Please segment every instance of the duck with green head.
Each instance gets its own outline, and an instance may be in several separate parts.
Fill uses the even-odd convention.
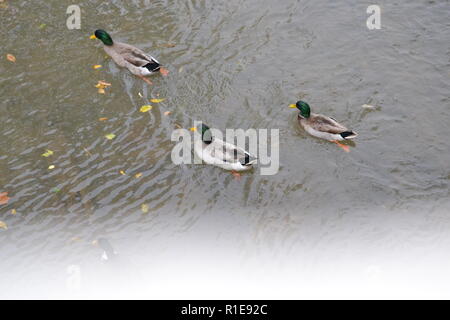
[[[295,108],[299,109],[298,121],[301,127],[307,132],[311,135],[320,138],[331,141],[340,141],[352,139],[356,137],[357,133],[353,131],[348,129],[344,126],[339,123],[334,119],[320,114],[311,113],[310,106],[306,102],[302,101],[298,101],[295,105],[290,105],[291,108]]]
[[[227,170],[240,171],[250,170],[257,160],[257,158],[251,155],[242,148],[221,140],[213,136],[210,128],[202,123],[195,127],[190,129],[193,131],[199,132],[202,138],[194,140],[194,151],[197,157],[201,159],[205,163],[217,166]]]
[[[141,50],[131,45],[119,42],[113,41],[112,37],[105,31],[101,29],[95,30],[95,38],[101,40],[104,46],[105,51],[113,60],[117,64],[121,67],[125,67],[132,73],[147,82],[151,83],[149,80],[143,77],[161,71],[161,64],[153,57],[145,53]]]

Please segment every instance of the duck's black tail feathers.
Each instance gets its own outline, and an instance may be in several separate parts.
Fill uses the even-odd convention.
[[[346,131],[339,134],[343,137],[341,138],[347,139],[351,139],[357,136],[357,134],[353,131]]]
[[[158,62],[153,61],[143,66],[146,68],[151,72],[155,72],[159,71],[161,66],[160,65]]]
[[[244,158],[240,160],[240,163],[244,166],[249,166],[253,165],[253,164],[257,159],[256,157],[249,155],[251,154],[246,153]]]

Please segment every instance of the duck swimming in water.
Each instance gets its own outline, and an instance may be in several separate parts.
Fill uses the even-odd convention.
[[[291,108],[296,108],[300,110],[298,117],[298,121],[301,127],[308,133],[313,136],[333,142],[347,140],[355,138],[357,135],[357,133],[353,131],[348,129],[344,126],[339,123],[334,119],[330,117],[319,114],[311,113],[310,106],[306,102],[302,101],[298,101],[295,105],[290,105]]]
[[[145,53],[140,49],[131,45],[119,42],[113,41],[112,37],[104,30],[99,29],[95,31],[95,37],[100,40],[101,40],[104,45],[104,50],[114,61],[118,66],[127,68],[132,73],[148,83],[152,84],[150,80],[146,79],[145,76],[151,75],[161,71],[161,64],[153,57]]]
[[[251,169],[257,160],[254,156],[250,155],[247,151],[234,145],[213,137],[210,129],[206,124],[201,124],[192,130],[197,131],[201,133],[201,139],[194,141],[194,151],[197,156],[206,163],[220,167],[226,170],[243,171]]]

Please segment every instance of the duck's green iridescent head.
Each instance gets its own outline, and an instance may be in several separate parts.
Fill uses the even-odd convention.
[[[296,104],[296,106],[300,111],[300,115],[305,118],[309,118],[310,116],[310,107],[306,102],[302,101],[298,101]]]
[[[209,127],[206,125],[202,123],[197,126],[196,131],[201,132],[202,137],[202,141],[206,143],[210,143],[212,140],[212,135]]]
[[[111,46],[113,45],[113,41],[110,35],[105,31],[101,29],[99,29],[95,31],[95,37],[103,42],[103,44],[107,46]]]

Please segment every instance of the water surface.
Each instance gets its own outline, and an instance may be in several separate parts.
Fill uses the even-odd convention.
[[[382,30],[368,30],[366,8],[373,2],[349,1],[262,0],[196,1],[78,1],[82,11],[81,30],[66,29],[68,0],[29,1],[8,1],[8,8],[0,8],[1,48],[0,77],[0,192],[9,192],[10,202],[0,207],[0,220],[6,222],[9,230],[0,230],[0,296],[71,296],[66,287],[67,265],[81,266],[81,270],[100,270],[105,266],[98,262],[100,251],[90,243],[99,237],[107,237],[120,253],[129,257],[148,285],[140,287],[145,297],[192,297],[192,285],[203,283],[198,297],[223,297],[210,283],[238,285],[240,278],[257,282],[262,288],[254,290],[263,297],[299,296],[306,293],[293,283],[336,278],[348,273],[357,281],[373,274],[391,284],[390,273],[416,279],[449,268],[450,112],[450,4],[446,0],[405,2],[377,1],[382,9]],[[198,119],[216,128],[263,128],[280,130],[280,170],[275,176],[261,176],[258,169],[243,175],[239,181],[221,168],[195,165],[174,165],[169,155],[174,145],[169,136],[177,126],[188,128]],[[169,77],[152,77],[152,87],[115,65],[103,52],[100,41],[88,39],[96,28],[108,30],[115,39],[138,46],[158,58],[170,71]],[[334,144],[309,137],[296,126],[296,111],[287,107],[299,99],[307,101],[316,112],[327,114],[360,133],[348,154]],[[138,109],[155,97],[167,99],[145,114]],[[94,87],[99,79],[113,84],[102,96]],[[267,291],[265,281],[287,290]],[[7,52],[16,56],[16,64],[5,60]],[[41,156],[48,148],[55,153],[48,158]],[[376,106],[372,111],[361,107],[364,103]],[[111,132],[117,137],[110,141],[103,137]],[[140,208],[144,203],[150,208],[145,214]],[[77,294],[96,294],[94,289]],[[104,66],[96,71],[91,67],[97,64]],[[447,278],[432,283],[449,283]],[[251,288],[239,292],[244,297]]]

